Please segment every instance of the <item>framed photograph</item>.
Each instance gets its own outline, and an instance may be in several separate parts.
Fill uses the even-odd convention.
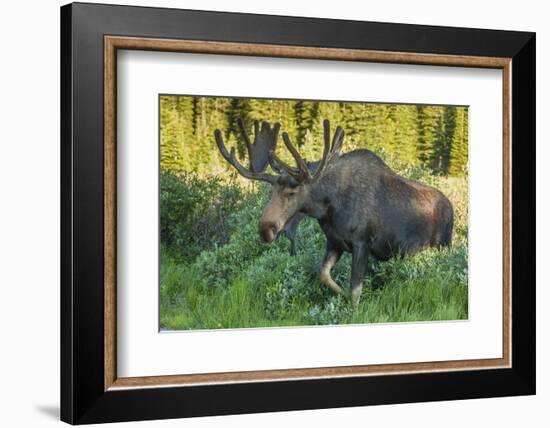
[[[75,3],[61,7],[61,252],[61,420],[75,424],[535,394],[535,37],[534,33]]]

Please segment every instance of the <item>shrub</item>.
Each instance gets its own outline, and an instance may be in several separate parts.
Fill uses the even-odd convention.
[[[191,173],[176,175],[169,173],[162,173],[160,179],[160,226],[161,242],[170,253],[183,260],[190,260],[194,258],[202,251],[210,249],[228,242],[232,229],[230,214],[238,209],[243,201],[243,192],[239,187],[231,183],[225,185],[220,179],[213,177],[200,178],[196,175]]]

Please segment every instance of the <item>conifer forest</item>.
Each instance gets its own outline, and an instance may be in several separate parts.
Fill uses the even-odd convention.
[[[367,148],[377,153],[382,152],[395,158],[402,163],[425,167],[436,175],[464,176],[468,158],[468,107],[391,104],[380,104],[259,99],[176,96],[160,96],[161,125],[161,170],[167,172],[193,171],[202,174],[212,174],[228,168],[213,144],[214,129],[222,129],[227,146],[236,145],[239,156],[245,156],[245,147],[239,136],[236,121],[240,116],[251,127],[254,120],[281,123],[281,129],[287,132],[307,161],[321,158],[322,144],[322,119],[329,119],[332,124],[342,126],[345,132],[344,150],[349,151],[359,148]]]

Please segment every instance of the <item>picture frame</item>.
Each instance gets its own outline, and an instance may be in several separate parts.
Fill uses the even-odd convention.
[[[61,7],[61,420],[76,424],[337,407],[535,394],[535,33],[518,32],[199,11],[74,3]],[[376,365],[309,368],[122,378],[117,376],[116,213],[117,50],[135,50],[400,64],[435,65],[501,69],[503,74],[503,255],[502,358]]]

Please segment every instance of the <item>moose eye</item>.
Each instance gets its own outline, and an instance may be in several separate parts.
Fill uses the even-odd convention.
[[[291,197],[295,196],[296,192],[297,191],[289,191],[285,193],[285,195],[287,198],[291,198]]]

